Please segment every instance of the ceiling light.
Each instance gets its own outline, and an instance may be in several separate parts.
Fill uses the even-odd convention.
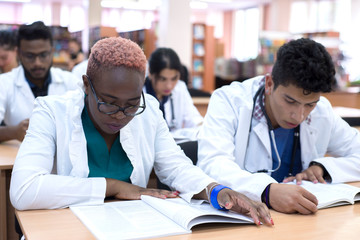
[[[208,8],[208,4],[204,2],[196,1],[191,1],[190,3],[190,7],[193,9],[206,9]]]

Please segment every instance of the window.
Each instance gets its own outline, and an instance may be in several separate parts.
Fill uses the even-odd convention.
[[[236,11],[235,15],[234,34],[233,42],[234,56],[236,58],[240,61],[245,61],[251,59],[255,59],[258,54],[259,45],[258,41],[259,37],[259,8],[251,8],[249,9]]]

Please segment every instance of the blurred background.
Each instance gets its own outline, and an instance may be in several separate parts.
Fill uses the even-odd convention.
[[[309,37],[322,43],[328,50],[332,56],[337,68],[338,89],[343,89],[359,80],[360,72],[360,51],[358,41],[360,33],[357,26],[360,26],[360,0],[354,0],[28,0],[8,1],[0,0],[0,29],[16,29],[20,24],[29,23],[39,20],[52,27],[55,39],[55,49],[54,64],[65,69],[70,65],[69,41],[74,38],[79,42],[86,57],[90,47],[100,38],[119,35],[136,41],[143,49],[147,57],[157,47],[171,47],[178,53],[183,63],[189,70],[189,87],[211,92],[218,87],[233,81],[240,81],[261,74],[270,72],[275,59],[277,49],[284,43],[294,38]]]

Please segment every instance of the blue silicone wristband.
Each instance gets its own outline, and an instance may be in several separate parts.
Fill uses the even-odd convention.
[[[219,205],[217,200],[218,194],[222,189],[226,188],[230,189],[232,189],[223,185],[218,185],[211,191],[210,196],[210,201],[213,207],[220,210],[227,210],[227,209],[222,207]]]

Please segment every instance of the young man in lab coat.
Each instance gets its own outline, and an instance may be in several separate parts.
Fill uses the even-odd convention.
[[[6,126],[0,126],[0,142],[13,139],[22,140],[28,127],[28,120],[33,109],[33,103],[36,97],[41,96],[62,94],[70,90],[78,88],[78,83],[81,79],[77,80],[73,74],[67,71],[52,67],[53,60],[53,39],[51,31],[49,27],[45,26],[43,22],[35,22],[29,25],[22,25],[19,29],[17,43],[18,55],[21,65],[10,72],[6,73],[0,75],[0,122],[4,121]]]
[[[225,86],[215,91],[212,96],[209,104],[203,127],[199,134],[199,154],[198,165],[209,175],[219,182],[245,194],[255,200],[261,200],[274,209],[281,212],[309,214],[317,211],[317,200],[315,196],[299,186],[302,180],[308,180],[317,183],[330,182],[334,183],[356,181],[360,181],[360,141],[359,132],[348,124],[332,111],[332,107],[328,100],[320,95],[324,92],[330,92],[335,83],[335,70],[331,57],[322,45],[312,40],[306,39],[297,39],[285,44],[278,51],[276,61],[271,74],[250,79],[241,83],[235,82],[229,86]],[[297,185],[278,184],[278,182],[288,182],[295,179]]]

